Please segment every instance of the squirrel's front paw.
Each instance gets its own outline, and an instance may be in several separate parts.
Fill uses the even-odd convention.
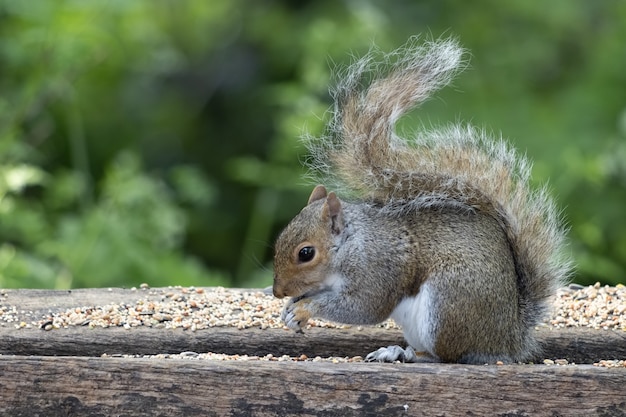
[[[291,299],[284,308],[281,317],[286,326],[291,329],[302,333],[302,327],[304,327],[312,316],[312,315],[308,308],[309,300],[307,299],[301,299],[297,301]]]

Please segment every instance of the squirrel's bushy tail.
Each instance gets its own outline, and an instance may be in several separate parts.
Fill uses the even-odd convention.
[[[420,43],[414,37],[406,45],[377,61],[374,52],[358,60],[339,75],[339,84],[332,92],[335,104],[327,137],[307,141],[312,157],[309,165],[322,182],[333,182],[334,186],[357,193],[359,198],[395,210],[407,210],[438,206],[453,206],[490,213],[501,223],[508,236],[517,263],[521,318],[531,325],[540,318],[547,299],[569,274],[570,266],[562,255],[565,234],[559,214],[545,189],[533,190],[529,187],[530,163],[502,141],[491,138],[483,131],[467,126],[452,126],[420,133],[409,142],[399,138],[394,131],[395,124],[401,116],[429,97],[432,92],[449,83],[460,67],[464,66],[464,52],[455,40],[443,40]]]

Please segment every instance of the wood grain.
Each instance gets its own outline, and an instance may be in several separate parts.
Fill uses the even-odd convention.
[[[118,415],[131,416],[148,415],[171,416],[175,415],[232,416],[322,416],[491,415],[524,416],[537,415],[598,416],[623,416],[626,412],[624,388],[626,369],[612,370],[585,365],[577,366],[475,366],[428,364],[376,364],[358,363],[342,364],[303,362],[265,362],[169,360],[67,357],[0,357],[0,414],[12,416],[35,416]]]

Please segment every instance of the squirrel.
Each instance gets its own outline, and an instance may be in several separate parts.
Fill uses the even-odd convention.
[[[311,156],[307,163],[320,180],[347,194],[343,200],[320,184],[312,191],[308,203],[282,231],[275,244],[273,295],[279,298],[290,296],[281,316],[287,327],[301,332],[310,318],[317,317],[345,324],[376,324],[390,317],[401,327],[409,347],[388,346],[366,355],[366,361],[453,362],[474,364],[527,362],[541,351],[533,330],[546,314],[549,299],[571,274],[571,264],[564,252],[566,232],[561,216],[545,187],[533,190],[529,184],[531,163],[500,139],[493,139],[481,129],[459,124],[419,133],[410,141],[400,138],[394,130],[397,120],[451,80],[465,63],[465,51],[454,38],[421,42],[414,36],[402,47],[386,55],[374,50],[341,71],[338,85],[330,91],[334,102],[326,135],[306,140]]]

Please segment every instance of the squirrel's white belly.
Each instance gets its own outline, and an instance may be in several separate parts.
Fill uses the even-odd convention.
[[[402,328],[405,338],[409,344],[417,352],[428,352],[434,356],[434,331],[435,325],[433,313],[434,306],[433,289],[425,282],[420,288],[419,293],[415,296],[404,298],[396,307],[393,311],[390,316]]]

